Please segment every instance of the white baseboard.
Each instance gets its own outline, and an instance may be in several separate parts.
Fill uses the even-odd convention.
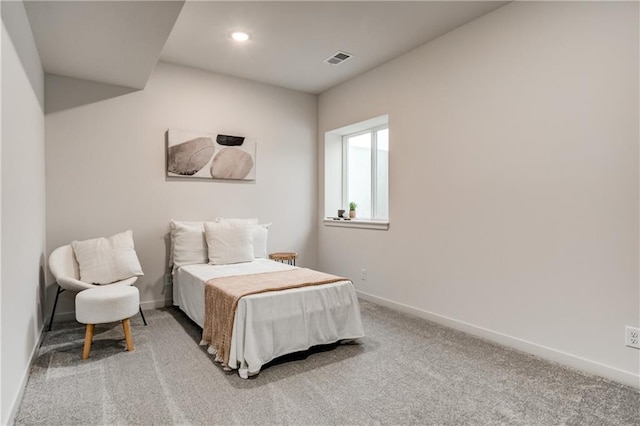
[[[22,401],[28,380],[30,371],[33,364],[35,360],[36,355],[41,345],[44,338],[45,333],[44,332],[45,326],[44,323],[39,332],[39,336],[37,341],[32,350],[26,370],[24,373],[21,381],[19,390],[11,404],[9,414],[5,424],[10,425],[14,424],[15,417],[18,409]]]
[[[69,311],[67,312],[56,312],[54,319],[54,323],[64,322],[69,321],[75,320],[75,312],[73,311]]]
[[[165,299],[163,300],[157,300],[153,301],[141,302],[140,304],[143,310],[150,309],[156,309],[161,308],[172,305],[172,299]]]
[[[573,368],[604,377],[617,382],[640,389],[640,375],[636,374],[548,347],[484,328],[468,323],[413,307],[387,299],[376,296],[357,290],[358,296],[363,299],[398,311],[406,313],[438,323],[476,336],[544,358]]]

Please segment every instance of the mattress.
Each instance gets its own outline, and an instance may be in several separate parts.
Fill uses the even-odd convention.
[[[278,356],[307,349],[315,345],[332,343],[342,340],[360,338],[364,335],[360,317],[360,312],[355,290],[350,280],[335,283],[262,293],[246,296],[239,300],[234,320],[229,368],[237,369],[241,377],[246,378],[259,372],[262,366]],[[178,306],[192,320],[202,328],[204,323],[204,283],[212,278],[288,270],[296,267],[266,259],[257,259],[253,262],[225,265],[212,265],[202,264],[181,266],[174,274],[173,285],[174,305]]]

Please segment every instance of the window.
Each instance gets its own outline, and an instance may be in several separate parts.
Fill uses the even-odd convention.
[[[389,151],[388,132],[387,125],[343,136],[343,206],[348,206],[350,202],[355,202],[357,206],[357,213],[358,217],[369,219],[388,219],[388,155]]]
[[[389,133],[388,116],[384,115],[325,133],[325,209],[326,225],[388,229],[389,209]],[[350,221],[336,220],[339,210],[349,210],[349,203],[354,201],[357,205],[355,220]]]

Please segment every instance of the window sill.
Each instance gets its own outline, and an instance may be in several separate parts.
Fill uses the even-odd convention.
[[[329,218],[323,220],[324,225],[327,226],[350,228],[372,229],[379,230],[389,230],[389,221],[383,220],[366,220],[362,219],[340,220],[336,220]]]

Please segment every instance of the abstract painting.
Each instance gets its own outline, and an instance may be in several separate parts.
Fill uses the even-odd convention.
[[[173,177],[189,177],[215,179],[250,180],[255,180],[256,172],[256,144],[255,139],[219,133],[208,133],[171,129],[167,133],[167,175]]]

